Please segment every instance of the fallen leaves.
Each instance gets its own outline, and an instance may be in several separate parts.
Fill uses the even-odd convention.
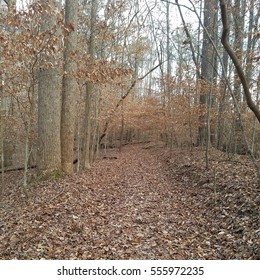
[[[223,154],[214,154],[214,159],[216,182],[213,172],[203,167],[203,154],[198,149],[192,152],[176,150],[170,152],[162,149],[141,149],[140,145],[125,146],[122,153],[112,150],[108,158],[98,160],[90,171],[69,176],[60,180],[43,182],[30,191],[28,199],[22,197],[22,192],[19,186],[19,172],[13,173],[9,188],[2,202],[0,232],[0,259],[7,259],[256,259],[260,257],[259,246],[260,233],[259,222],[259,194],[253,180],[254,174],[246,160],[241,158],[236,164],[219,160]],[[248,176],[239,176],[242,172]]]

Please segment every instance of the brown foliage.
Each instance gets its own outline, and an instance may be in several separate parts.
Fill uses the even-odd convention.
[[[0,212],[1,217],[0,230],[0,259],[166,259],[259,259],[259,196],[256,185],[251,178],[255,175],[248,160],[242,157],[233,158],[233,161],[226,161],[226,155],[214,151],[215,160],[211,162],[215,169],[215,174],[203,168],[203,154],[198,150],[194,150],[192,154],[190,152],[175,150],[171,152],[155,149],[150,143],[145,150],[139,144],[125,147],[122,154],[110,149],[109,158],[99,159],[90,171],[61,179],[41,183],[30,191],[27,201],[21,192],[18,181],[14,180],[16,176],[10,175],[10,185],[2,202]]]

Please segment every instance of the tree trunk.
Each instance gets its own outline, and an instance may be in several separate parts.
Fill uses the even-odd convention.
[[[222,73],[220,83],[221,99],[220,97],[218,116],[217,127],[217,147],[218,149],[222,149],[223,145],[223,137],[224,125],[225,121],[223,117],[223,114],[225,110],[226,100],[227,91],[227,87],[225,79],[225,73],[227,73],[228,65],[228,55],[226,51],[224,51],[223,56],[223,64],[224,70],[223,68]]]
[[[54,172],[59,172],[61,169],[61,156],[60,133],[61,91],[61,79],[58,66],[55,66],[55,58],[46,52],[41,56],[43,66],[39,72],[38,106],[38,138],[37,161],[37,167],[39,176],[48,178],[54,174]],[[57,14],[52,11],[45,10],[44,14],[42,16],[41,32],[44,32],[53,28],[56,22]],[[43,5],[44,6],[51,3],[47,0],[40,0]],[[58,7],[58,1],[55,1],[51,7]],[[46,67],[46,62],[52,65],[51,67]]]
[[[257,29],[259,24],[260,10],[260,5],[259,5],[255,15],[255,4],[256,6],[255,0],[250,0],[249,9],[249,13],[250,13],[249,17],[248,30],[247,44],[246,59],[246,68],[245,73],[246,71],[246,77],[250,88],[252,85],[252,80],[253,60],[254,54],[257,40],[257,36],[253,36],[253,34],[257,34]],[[243,102],[246,102],[245,97],[244,95],[243,98]]]
[[[91,154],[90,152],[91,120],[91,107],[92,97],[94,90],[94,85],[90,80],[86,85],[85,109],[84,124],[84,130],[83,151],[83,168],[85,169],[89,169],[90,167]],[[92,0],[91,3],[91,16],[90,35],[88,48],[88,52],[91,58],[94,58],[95,38],[95,28],[97,12],[97,0]],[[91,64],[89,67],[92,68]]]
[[[204,24],[203,37],[202,55],[201,68],[201,72],[202,92],[199,98],[199,102],[202,108],[202,113],[200,117],[198,144],[201,145],[205,144],[207,135],[206,130],[207,130],[205,110],[204,109],[207,103],[207,98],[209,94],[211,81],[213,78],[213,70],[214,64],[212,64],[214,53],[214,49],[208,34],[214,34],[214,15],[216,12],[216,0],[212,1],[204,1],[204,19],[203,26]]]
[[[0,147],[1,163],[1,178],[0,193],[0,197],[3,194],[4,190],[4,166],[4,138],[3,134],[4,132],[4,128],[3,119],[1,115],[0,118]],[[0,106],[2,105],[0,102]],[[1,94],[1,90],[0,92]]]
[[[242,1],[238,0],[235,0],[234,3],[233,11],[234,27],[234,43],[233,48],[238,60],[240,64],[242,64],[243,52],[243,45],[244,27],[244,23],[245,5],[243,0]],[[234,93],[239,103],[241,100],[241,85],[236,69],[234,71]]]
[[[61,158],[62,170],[66,173],[70,174],[73,173],[74,145],[75,123],[76,111],[75,113],[77,98],[77,84],[75,76],[74,77],[77,66],[73,56],[77,48],[77,36],[78,14],[78,0],[70,1],[71,0],[66,0],[65,5],[65,25],[69,30],[67,35],[65,38],[64,63],[64,75],[63,80],[62,99],[61,122]]]

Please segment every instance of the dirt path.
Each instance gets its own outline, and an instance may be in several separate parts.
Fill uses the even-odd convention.
[[[110,155],[118,158],[98,160],[90,171],[62,179],[43,183],[34,190],[25,204],[25,198],[15,201],[11,207],[0,209],[1,222],[0,227],[0,258],[37,259],[43,258],[50,259],[190,259],[225,258],[225,250],[229,251],[230,242],[234,242],[226,236],[226,232],[222,233],[218,223],[214,224],[205,203],[209,202],[206,193],[180,183],[172,178],[172,172],[157,154],[143,148],[139,145],[124,147],[122,155],[115,151],[110,151]],[[235,253],[229,258],[235,258]]]

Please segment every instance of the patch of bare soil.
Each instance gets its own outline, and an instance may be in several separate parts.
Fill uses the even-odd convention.
[[[10,172],[7,176],[8,187],[1,202],[0,215],[0,259],[7,259],[260,259],[259,247],[260,232],[259,223],[259,190],[254,180],[255,175],[248,160],[238,156],[235,162],[226,160],[221,153],[213,151],[210,172],[204,168],[203,155],[201,151],[182,151],[178,150],[168,151],[151,147],[147,149],[140,145],[130,145],[124,147],[121,154],[113,150],[104,158],[97,160],[90,171],[73,175],[57,180],[43,182],[30,189],[27,199],[22,192],[22,172]]]

